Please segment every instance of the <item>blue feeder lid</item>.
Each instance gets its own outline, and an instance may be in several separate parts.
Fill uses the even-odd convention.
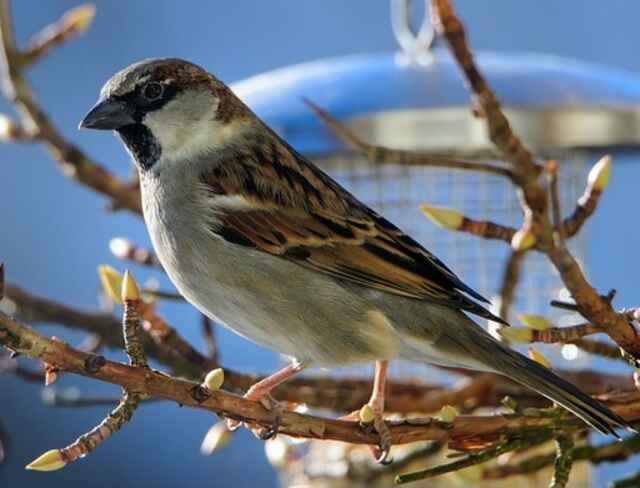
[[[232,85],[232,89],[260,116],[295,147],[305,153],[331,153],[345,148],[302,101],[308,98],[357,130],[368,142],[411,149],[464,152],[491,149],[483,119],[471,115],[468,93],[459,69],[446,50],[435,48],[431,62],[425,65],[404,63],[393,53],[354,56],[310,62],[261,74]],[[640,144],[640,79],[621,71],[552,56],[484,53],[476,53],[476,60],[502,102],[514,127],[527,143],[537,149],[581,147],[608,147]]]

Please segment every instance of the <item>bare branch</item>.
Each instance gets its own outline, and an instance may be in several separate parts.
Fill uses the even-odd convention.
[[[621,441],[619,440],[597,446],[589,445],[578,446],[573,448],[571,454],[574,462],[587,460],[595,465],[604,462],[621,462],[640,452],[640,435],[636,434]],[[516,475],[533,473],[553,464],[557,455],[552,452],[547,454],[536,455],[514,464],[495,465],[485,469],[483,475],[484,479],[501,479],[509,476]]]
[[[469,455],[450,463],[407,474],[398,475],[395,479],[396,484],[403,484],[420,480],[431,478],[472,466],[486,462],[503,454],[517,450],[531,447],[542,443],[549,439],[549,433],[544,433],[525,439],[516,439],[506,442],[500,443],[497,445]]]
[[[106,360],[102,357],[75,350],[63,342],[49,339],[26,327],[0,312],[0,344],[24,355],[42,360],[63,370],[121,386],[128,391],[173,401],[182,405],[211,411],[256,427],[271,427],[274,422],[273,414],[259,403],[222,391],[204,391],[199,384],[177,378],[143,367],[134,367]],[[571,431],[588,429],[585,424],[561,409],[555,410],[538,415],[459,416],[452,425],[429,419],[419,419],[396,421],[389,421],[394,445],[421,440],[449,440],[451,446],[457,449],[469,449],[487,445],[515,434],[526,428],[528,432]],[[280,420],[280,432],[290,436],[335,440],[354,443],[378,445],[378,434],[366,432],[355,422],[328,419],[284,411]],[[640,391],[620,397],[603,398],[614,411],[629,421],[640,418]]]
[[[554,240],[557,247],[565,247],[565,241],[564,228],[561,216],[560,198],[558,184],[558,173],[559,169],[557,161],[552,160],[547,163],[547,171],[549,182],[549,192],[551,203],[551,209],[553,226]]]
[[[125,345],[125,350],[129,359],[129,364],[133,366],[147,367],[147,361],[140,336],[141,326],[142,321],[141,316],[142,302],[138,288],[134,278],[129,271],[125,271],[122,286],[122,302],[124,306],[122,321],[123,327],[123,334]]]
[[[601,328],[590,323],[583,323],[581,324],[564,327],[552,327],[542,330],[531,330],[532,337],[531,342],[556,343],[570,343],[585,336],[604,332]]]
[[[563,488],[568,484],[571,469],[573,464],[573,451],[574,441],[570,434],[559,434],[556,438],[556,455],[554,463],[554,475],[548,488]]]
[[[621,353],[621,349],[619,347],[599,341],[584,339],[576,339],[570,342],[580,349],[591,354],[611,359],[625,360]]]
[[[335,135],[351,147],[359,151],[371,161],[379,163],[387,163],[411,166],[420,166],[443,167],[462,170],[473,171],[495,174],[509,178],[513,177],[512,172],[507,168],[493,164],[465,161],[445,156],[423,152],[394,149],[369,144],[362,140],[349,128],[343,123],[336,119],[326,111],[308,99],[304,99],[305,103],[315,112]]]
[[[58,21],[45,27],[31,39],[28,49],[19,56],[19,61],[22,68],[32,64],[43,56],[52,48],[62,44],[68,40],[85,31],[90,25],[95,15],[95,6],[91,4],[85,4],[74,8],[65,13]]]
[[[22,118],[23,127],[45,144],[53,158],[57,161],[64,175],[77,181],[94,190],[111,198],[114,207],[127,209],[141,215],[140,195],[138,185],[134,187],[120,180],[100,165],[94,162],[76,146],[65,139],[50,121],[44,111],[40,108],[22,71],[21,56],[16,46],[8,0],[0,0],[0,65],[2,69],[4,94],[16,107]]]
[[[529,180],[535,180],[541,172],[541,167],[535,163],[531,153],[514,133],[508,120],[502,111],[500,103],[480,72],[477,68],[470,50],[467,45],[463,25],[456,16],[448,0],[432,0],[432,22],[440,34],[444,36],[453,55],[461,68],[470,88],[474,95],[474,101],[487,121],[490,139],[503,154],[505,158],[514,168],[516,172],[515,176],[517,183],[525,183]]]
[[[581,314],[591,322],[601,327],[619,345],[633,357],[640,358],[640,341],[636,330],[624,314],[619,314],[614,310],[609,302],[602,298],[588,281],[578,263],[566,248],[553,247],[548,253],[549,257],[559,271],[564,283],[574,298]]]
[[[579,199],[576,207],[572,215],[566,218],[563,223],[564,231],[567,237],[573,236],[578,233],[586,221],[595,211],[601,196],[608,182],[611,163],[611,157],[605,156],[592,168],[584,193]]]
[[[121,429],[123,425],[131,419],[143,396],[136,393],[126,392],[118,405],[102,422],[67,446],[60,449],[53,449],[46,452],[26,466],[26,469],[40,471],[50,471],[60,469],[67,464],[83,457],[92,451],[114,433]]]
[[[516,289],[520,278],[520,274],[526,251],[512,251],[506,261],[503,273],[502,282],[499,295],[500,297],[500,303],[499,316],[508,321],[509,321],[509,315],[514,298]]]
[[[444,228],[474,235],[490,240],[501,240],[507,242],[511,242],[516,230],[510,227],[499,224],[489,221],[483,221],[475,220],[464,215],[459,211],[455,209],[434,206],[427,204],[421,204],[420,209],[432,222]]]

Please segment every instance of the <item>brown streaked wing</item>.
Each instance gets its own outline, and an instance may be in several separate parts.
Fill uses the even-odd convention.
[[[282,141],[270,139],[267,145],[264,140],[256,140],[256,147],[228,160],[203,177],[203,182],[212,194],[230,196],[243,196],[248,206],[218,208],[221,226],[214,230],[230,242],[249,247],[295,262],[302,266],[371,288],[411,298],[428,300],[468,311],[491,320],[505,322],[459,292],[465,292],[480,300],[485,300],[465,284],[439,260],[407,235],[363,204]]]

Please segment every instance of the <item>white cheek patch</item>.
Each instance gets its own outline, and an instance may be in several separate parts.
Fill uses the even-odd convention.
[[[193,96],[193,99],[180,98],[170,102],[160,110],[151,112],[145,116],[143,123],[150,129],[160,145],[162,150],[161,160],[178,161],[190,160],[200,155],[213,152],[225,145],[241,131],[247,122],[238,121],[221,124],[215,117],[218,101],[208,97],[201,97]]]

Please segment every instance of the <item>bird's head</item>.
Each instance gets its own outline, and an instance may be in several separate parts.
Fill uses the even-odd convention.
[[[85,128],[117,131],[129,151],[140,168],[145,170],[155,166],[160,160],[164,164],[174,164],[178,161],[187,161],[200,154],[214,151],[240,132],[251,118],[249,110],[229,89],[226,85],[198,66],[184,60],[167,58],[145,60],[134,64],[115,74],[102,88],[99,101],[80,122],[79,128]]]

